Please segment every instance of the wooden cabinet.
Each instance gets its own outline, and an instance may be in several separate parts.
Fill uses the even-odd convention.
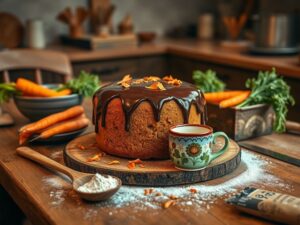
[[[214,69],[217,73],[219,78],[223,80],[227,84],[227,88],[234,89],[239,89],[244,88],[245,81],[249,78],[254,76],[258,73],[255,71],[251,71],[247,70],[239,69],[235,67],[232,67],[196,60],[184,58],[185,57],[170,56],[168,60],[169,60],[169,65],[170,73],[177,77],[178,77],[182,80],[193,83],[192,75],[194,70],[200,70],[204,71],[210,69]]]
[[[73,63],[73,67],[74,73],[75,76],[79,74],[82,70],[99,75],[102,81],[115,81],[120,80],[123,76],[127,74],[131,74],[134,76],[137,74],[138,70],[138,66],[137,59],[133,58],[129,59],[119,59],[115,60],[99,61],[84,62],[78,63]]]
[[[73,63],[73,68],[75,76],[79,74],[81,70],[84,70],[91,73],[99,74],[102,81],[116,81],[121,79],[124,75],[129,74],[136,78],[141,77],[148,75],[157,75],[161,76],[165,75],[166,68],[167,66],[167,62],[164,55],[160,56],[153,56],[134,58],[123,59],[119,59],[100,61],[91,61],[87,62]]]

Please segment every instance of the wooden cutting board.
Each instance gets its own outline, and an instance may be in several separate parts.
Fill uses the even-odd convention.
[[[65,164],[71,168],[82,172],[110,174],[118,177],[122,180],[123,184],[145,186],[167,186],[202,182],[220,177],[230,173],[237,168],[241,160],[241,150],[237,143],[231,140],[229,149],[223,155],[216,159],[207,167],[201,170],[195,171],[183,171],[176,169],[170,160],[151,160],[143,161],[145,168],[136,167],[135,169],[130,169],[127,167],[128,163],[128,159],[118,157],[109,155],[108,154],[104,156],[98,161],[88,162],[88,159],[99,153],[101,151],[96,147],[90,147],[85,150],[80,149],[79,146],[92,146],[95,142],[95,132],[78,137],[67,144],[64,150],[64,158]],[[108,165],[107,163],[112,161],[117,160],[121,163],[118,165]]]
[[[273,134],[259,137],[244,141],[238,142],[241,146],[246,148],[272,157],[281,160],[295,165],[300,166],[300,135],[283,133],[285,134],[277,134],[275,133]]]

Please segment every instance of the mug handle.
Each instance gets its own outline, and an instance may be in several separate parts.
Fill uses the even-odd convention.
[[[213,139],[212,143],[215,144],[215,142],[216,138],[220,136],[224,138],[225,142],[224,146],[217,152],[212,154],[212,160],[213,160],[220,156],[228,149],[229,143],[229,139],[227,135],[223,132],[216,132],[214,133],[213,134]]]

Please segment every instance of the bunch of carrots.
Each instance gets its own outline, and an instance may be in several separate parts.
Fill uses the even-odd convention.
[[[35,139],[46,139],[58,134],[74,131],[87,127],[89,124],[89,119],[87,119],[84,113],[84,110],[82,106],[74,106],[62,112],[57,113],[53,114],[33,123],[31,123],[21,128],[19,132],[19,144],[21,145],[25,143],[32,135],[37,134],[39,135]]]
[[[252,91],[245,90],[247,91],[240,90],[236,90],[238,91],[224,91],[216,92],[204,93],[205,98],[208,103],[219,105],[220,108],[224,108],[233,107],[238,105],[243,102],[250,96],[251,92]]]
[[[78,77],[72,79],[63,84],[59,84],[58,89],[50,89],[46,87],[33,82],[24,78],[18,78],[16,82],[6,83],[0,83],[0,104],[10,101],[8,100],[15,95],[19,95],[35,97],[56,97],[68,95],[75,93],[84,97],[91,97],[98,88],[99,88],[100,82],[98,75],[88,73],[84,71],[81,71]]]
[[[35,83],[29,80],[22,78],[18,78],[16,82],[15,87],[18,91],[22,92],[22,95],[26,96],[41,97],[55,97],[68,95],[72,93],[72,90],[70,89],[64,89],[60,91],[57,91]]]

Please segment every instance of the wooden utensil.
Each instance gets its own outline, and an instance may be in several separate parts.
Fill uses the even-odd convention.
[[[231,40],[237,40],[239,36],[249,17],[253,4],[253,0],[248,0],[244,11],[241,15],[237,17],[233,16],[223,16],[222,20],[227,30]]]
[[[62,22],[68,25],[70,30],[70,36],[73,37],[79,37],[83,35],[84,34],[83,27],[83,23],[88,16],[89,14],[87,10],[83,7],[77,7],[75,13],[73,14],[70,7],[67,7],[61,12],[57,15],[57,19]]]
[[[117,180],[118,184],[116,187],[107,190],[102,192],[94,193],[89,193],[78,191],[78,188],[82,185],[86,183],[91,180],[94,175],[95,174],[84,173],[73,170],[47,157],[39,153],[28,147],[20,147],[16,149],[17,153],[22,156],[38,163],[45,166],[63,173],[67,175],[67,176],[71,178],[73,184],[73,188],[79,196],[83,199],[90,201],[98,201],[105,200],[109,198],[118,191],[122,184],[121,180],[119,178],[111,176],[112,177]]]

